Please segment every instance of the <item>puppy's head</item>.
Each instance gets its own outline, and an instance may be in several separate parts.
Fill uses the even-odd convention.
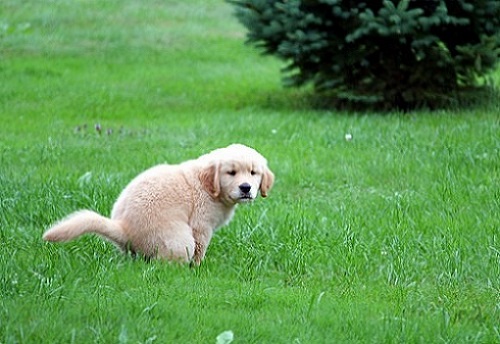
[[[250,202],[256,198],[260,189],[261,197],[266,197],[274,182],[274,175],[268,167],[266,159],[253,149],[239,144],[235,144],[224,148],[218,149],[200,158],[205,166],[202,170],[200,177],[203,186],[210,194],[213,198],[218,199],[228,204],[234,204]]]

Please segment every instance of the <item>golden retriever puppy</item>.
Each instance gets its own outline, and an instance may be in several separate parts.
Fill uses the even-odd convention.
[[[68,241],[87,233],[95,233],[110,241],[123,250],[141,254],[148,258],[159,258],[178,261],[200,263],[204,257],[214,231],[230,221],[238,204],[250,202],[257,197],[259,190],[262,197],[266,197],[274,181],[274,175],[268,167],[266,159],[252,148],[239,144],[235,144],[215,150],[194,160],[190,160],[177,165],[162,164],[151,168],[138,175],[122,192],[114,205],[110,219],[89,210],[75,212],[55,225],[44,233],[43,239],[51,242]]]

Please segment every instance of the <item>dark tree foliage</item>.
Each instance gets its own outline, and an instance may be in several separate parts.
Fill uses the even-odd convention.
[[[410,108],[422,105],[436,106],[453,97],[460,88],[474,86],[478,79],[494,69],[498,60],[500,49],[500,0],[314,0],[228,0],[235,5],[237,18],[248,30],[248,42],[262,48],[264,53],[277,56],[288,62],[284,80],[286,85],[297,86],[312,83],[318,93],[334,95],[336,99],[377,104],[387,107]]]

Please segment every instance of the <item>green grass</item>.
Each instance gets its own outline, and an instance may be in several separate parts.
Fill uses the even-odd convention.
[[[3,0],[0,5],[0,24],[9,26],[0,39],[0,343],[215,343],[217,335],[229,329],[234,333],[234,343],[489,343],[500,342],[500,103],[496,100],[474,108],[403,114],[354,113],[310,110],[307,106],[307,91],[285,90],[280,86],[280,63],[244,45],[244,31],[231,15],[231,7],[222,1],[34,1]],[[233,222],[215,235],[203,265],[196,269],[159,262],[149,263],[122,255],[109,244],[91,235],[61,246],[42,242],[41,235],[52,222],[77,209],[90,208],[107,215],[122,188],[140,171],[159,162],[179,162],[236,141],[254,146],[268,158],[277,180],[269,198],[239,208]],[[97,122],[104,128],[100,136],[93,128]],[[352,133],[353,141],[345,141],[345,133]]]

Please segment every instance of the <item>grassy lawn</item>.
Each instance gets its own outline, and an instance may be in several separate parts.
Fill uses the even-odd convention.
[[[232,16],[232,8],[222,0],[151,1],[115,0],[2,0],[0,10],[0,343],[215,343],[218,334],[232,330],[235,343],[500,343],[500,101],[494,99],[487,105],[469,109],[405,114],[350,113],[307,109],[306,91],[284,90],[280,84],[280,63],[243,44],[245,32]],[[42,242],[41,235],[50,224],[74,210],[88,208],[108,215],[119,192],[137,173],[157,163],[184,161],[235,141],[253,146],[267,157],[277,180],[269,198],[239,208],[232,223],[215,234],[203,265],[194,269],[162,262],[149,263],[122,255],[111,245],[91,235],[61,246]]]

